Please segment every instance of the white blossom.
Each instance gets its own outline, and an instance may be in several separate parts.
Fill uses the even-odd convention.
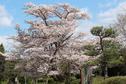
[[[51,73],[56,74],[52,72],[49,71],[52,71],[52,67],[54,68],[55,66],[56,71],[59,71],[59,63],[64,59],[68,60],[69,61],[73,63],[70,65],[77,65],[77,67],[83,65],[85,61],[91,60],[91,57],[82,55],[82,50],[81,50],[83,43],[83,41],[78,37],[83,37],[83,33],[77,34],[79,35],[74,34],[75,30],[76,30],[77,26],[76,22],[82,19],[84,20],[88,18],[88,14],[87,16],[86,12],[80,12],[82,11],[73,7],[68,4],[48,5],[37,5],[30,3],[28,3],[24,6],[29,7],[24,12],[37,18],[34,20],[25,21],[31,26],[27,29],[29,30],[24,30],[24,31],[20,29],[20,25],[16,25],[18,33],[18,34],[14,39],[21,43],[21,48],[20,46],[19,51],[21,59],[26,59],[24,63],[24,66],[20,66],[25,68],[27,72],[33,71],[35,75],[35,73],[40,73],[48,75],[48,74],[52,75],[53,74]],[[57,72],[55,73],[57,74],[59,73]]]

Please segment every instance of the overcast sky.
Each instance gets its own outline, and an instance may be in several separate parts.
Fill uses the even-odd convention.
[[[7,39],[7,38],[16,34],[15,28],[15,24],[20,24],[22,28],[28,28],[28,25],[26,25],[25,20],[29,17],[23,11],[24,4],[28,2],[32,2],[36,4],[51,4],[64,3],[68,3],[74,6],[75,7],[79,8],[88,12],[91,18],[90,20],[87,20],[79,24],[81,25],[78,28],[79,31],[83,31],[84,32],[89,33],[90,30],[93,26],[98,25],[109,25],[111,23],[115,22],[116,20],[117,15],[125,11],[123,10],[126,9],[126,0],[0,0],[0,43],[3,43],[7,49],[8,46],[9,48],[12,43],[13,45],[13,41]]]

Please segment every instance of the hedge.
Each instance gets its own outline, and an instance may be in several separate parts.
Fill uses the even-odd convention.
[[[117,77],[112,77],[108,78],[101,82],[101,84],[126,84],[126,76],[115,76]]]

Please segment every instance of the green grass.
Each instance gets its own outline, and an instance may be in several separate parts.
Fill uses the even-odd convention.
[[[103,77],[99,76],[95,77],[93,79],[93,84],[101,84],[101,82],[105,79]]]
[[[95,76],[97,77],[94,77],[92,81],[93,83],[91,84],[126,84],[126,76],[118,76],[106,78],[104,81],[104,77],[99,76]],[[64,82],[56,81],[55,81],[51,78],[49,78],[49,83],[47,84],[64,84]],[[71,84],[79,84],[80,80],[75,78],[76,77],[72,77],[71,80]],[[45,84],[45,83],[44,79],[42,83],[42,81],[37,84]],[[3,81],[5,82],[1,82],[0,84],[7,84],[7,81]],[[29,84],[30,84],[30,83],[29,82]]]
[[[7,81],[1,81],[0,84],[7,84]]]
[[[114,76],[116,77],[111,77],[104,80],[101,84],[126,84],[126,76]]]
[[[93,79],[93,84],[126,84],[126,76],[117,76],[106,78],[104,81],[104,78],[99,76],[95,77]]]

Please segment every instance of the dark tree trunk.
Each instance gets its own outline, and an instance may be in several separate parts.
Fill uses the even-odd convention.
[[[103,72],[104,78],[104,80],[107,76],[108,78],[108,69],[105,56],[104,51],[103,41],[103,37],[100,36],[99,39],[100,37],[100,43],[102,56],[101,60],[101,64],[102,68],[101,68]]]
[[[16,84],[15,79],[16,78],[10,78],[8,82],[8,84]]]

